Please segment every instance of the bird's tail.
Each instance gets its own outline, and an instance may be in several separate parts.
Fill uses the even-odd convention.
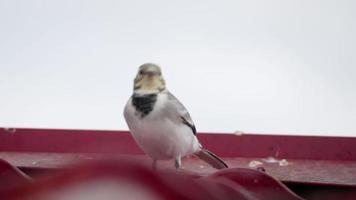
[[[229,168],[228,167],[228,165],[220,158],[216,155],[206,149],[204,149],[202,148],[201,150],[195,153],[195,155],[213,167],[217,169]]]

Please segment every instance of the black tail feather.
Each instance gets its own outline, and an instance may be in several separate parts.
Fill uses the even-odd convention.
[[[223,160],[213,153],[206,149],[202,149],[198,152],[194,154],[199,157],[201,159],[206,162],[213,167],[217,169],[229,168],[228,167],[228,166]]]

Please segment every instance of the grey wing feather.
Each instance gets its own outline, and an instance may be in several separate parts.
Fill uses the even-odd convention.
[[[191,128],[194,135],[196,134],[196,128],[192,119],[188,111],[184,106],[174,95],[169,92],[167,92],[168,96],[168,99],[176,106],[179,116],[178,116],[182,122],[184,124]]]

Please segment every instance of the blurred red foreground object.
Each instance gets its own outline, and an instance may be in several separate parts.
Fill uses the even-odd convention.
[[[72,168],[62,172],[61,174],[29,184],[24,176],[22,185],[6,191],[1,194],[2,199],[11,200],[55,200],[74,199],[78,200],[127,199],[168,199],[172,200],[179,199],[211,200],[218,199],[262,200],[275,200],[279,199],[288,200],[300,200],[300,198],[278,181],[263,172],[251,169],[238,168],[222,170],[212,175],[201,177],[194,177],[184,173],[184,171],[177,172],[173,171],[153,171],[147,167],[142,165],[137,162],[125,160],[117,161],[110,160],[84,164]],[[14,176],[19,180],[23,174],[19,174],[13,168]],[[3,160],[1,165],[6,165]],[[12,174],[9,171],[5,174]]]

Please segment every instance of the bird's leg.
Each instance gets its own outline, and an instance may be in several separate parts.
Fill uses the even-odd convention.
[[[177,156],[175,159],[175,167],[177,171],[178,171],[181,165],[181,156]]]
[[[152,164],[152,170],[155,171],[157,170],[157,160],[155,159],[153,159]]]

